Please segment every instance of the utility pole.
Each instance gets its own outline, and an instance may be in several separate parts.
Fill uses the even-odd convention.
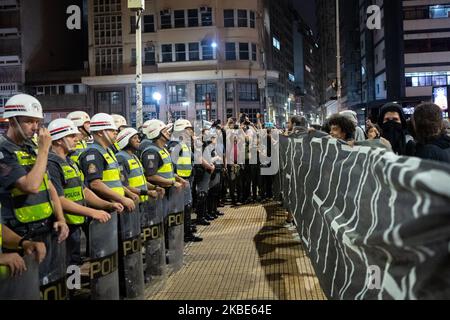
[[[142,76],[142,35],[141,22],[142,14],[145,9],[145,0],[128,0],[128,8],[131,10],[136,12],[136,101],[136,127],[139,128],[143,125],[143,99]]]

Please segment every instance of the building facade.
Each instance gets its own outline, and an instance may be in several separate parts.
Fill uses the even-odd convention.
[[[394,0],[386,1],[379,0],[375,2],[381,10],[381,29],[369,30],[366,24],[367,15],[366,11],[371,2],[360,0],[360,17],[362,77],[363,91],[363,102],[368,106],[368,114],[377,115],[380,106],[389,101],[397,101],[403,105],[405,113],[411,114],[415,106],[425,101],[433,101],[433,89],[439,87],[446,87],[450,85],[450,1],[429,0],[407,1]],[[399,15],[403,19],[398,19]]]
[[[319,87],[317,83],[318,63],[319,65],[318,54],[318,46],[312,30],[297,13],[294,28],[294,53],[295,85],[295,110],[298,115],[302,113],[313,122],[318,122],[317,118],[320,114],[318,95]]]
[[[88,75],[87,48],[87,16],[80,15],[80,29],[68,29],[67,22],[69,15],[65,13],[70,6],[76,6],[81,14],[87,0],[62,0],[55,2],[40,0],[0,0],[0,114],[8,98],[19,92],[25,92],[36,96],[40,101],[44,109],[45,123],[49,122],[53,119],[64,116],[69,112],[75,110],[84,110],[89,111],[87,100],[87,87],[81,83],[81,77]]]
[[[160,1],[146,1],[142,21],[143,101],[144,120],[158,117],[164,121],[186,118],[192,121],[209,118],[225,120],[229,117],[236,117],[241,113],[246,113],[255,121],[258,113],[264,112],[265,83],[278,80],[278,72],[265,68],[263,61],[264,53],[264,3],[258,0],[222,1],[188,1],[162,0]],[[83,78],[83,84],[88,86],[90,108],[95,112],[119,113],[127,116],[129,121],[134,124],[136,109],[135,76],[136,59],[135,14],[127,9],[127,0],[94,0],[89,2],[88,14],[89,18],[89,57],[90,75]],[[160,93],[161,101],[154,101],[154,93]]]

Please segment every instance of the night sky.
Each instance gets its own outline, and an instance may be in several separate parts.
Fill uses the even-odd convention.
[[[293,0],[294,5],[297,9],[306,22],[310,25],[311,29],[316,33],[317,28],[316,25],[315,4],[315,0]]]

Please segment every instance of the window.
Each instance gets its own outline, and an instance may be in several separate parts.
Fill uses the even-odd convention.
[[[151,48],[144,48],[144,65],[148,66],[155,65],[156,63],[155,52],[153,47]]]
[[[257,48],[256,44],[253,44],[252,42],[252,61],[257,61]]]
[[[212,9],[209,7],[204,7],[201,12],[201,16],[202,26],[212,26]]]
[[[161,29],[168,29],[172,28],[172,18],[170,13],[163,11],[162,10],[160,14],[161,18]]]
[[[136,30],[136,18],[135,16],[131,16],[130,19],[130,32],[131,34],[135,34]]]
[[[213,49],[210,42],[208,41],[203,41],[202,44],[202,56],[203,60],[214,60]]]
[[[225,43],[226,59],[227,60],[236,60],[236,44],[234,43]]]
[[[199,25],[198,10],[196,9],[189,9],[188,12],[188,26],[191,27],[198,27]]]
[[[145,15],[143,19],[143,33],[151,33],[155,32],[154,17],[154,15]]]
[[[232,82],[227,82],[226,85],[226,100],[227,102],[231,102],[234,101],[234,83]]]
[[[172,44],[165,44],[163,45],[162,46],[162,62],[171,62],[173,61],[172,54]]]
[[[248,27],[248,17],[247,10],[238,10],[238,27]]]
[[[240,111],[243,114],[247,114],[251,122],[256,123],[257,121],[257,114],[261,112],[259,111],[261,110],[257,109],[241,108]]]
[[[203,109],[201,110],[196,110],[196,120],[205,120],[205,121],[209,120],[207,110]],[[211,109],[211,119],[216,119],[216,111],[215,109]]]
[[[447,77],[442,75],[438,76],[433,76],[432,80],[433,86],[437,86],[446,85],[447,83]]]
[[[174,16],[175,28],[184,28],[185,26],[185,11],[183,10],[175,10],[174,12]]]
[[[133,48],[131,50],[131,66],[136,66],[137,61],[136,58],[137,60],[136,54],[136,50],[137,49]]]
[[[273,37],[273,45],[276,49],[280,50],[281,47],[280,42],[277,38]]]
[[[239,59],[242,60],[249,60],[249,44],[247,43],[239,43]]]
[[[250,11],[250,28],[255,28],[255,13],[254,11]]]
[[[425,72],[409,73],[405,74],[405,81],[406,87],[419,87],[428,86],[426,87],[435,86],[441,86],[450,85],[450,71],[442,71],[440,72]]]
[[[199,47],[199,43],[189,43],[189,60],[192,61],[196,61],[200,60]]]
[[[206,95],[209,94],[212,102],[216,102],[216,84],[196,84],[195,90],[196,96],[196,102],[198,103],[202,103],[206,101]]]
[[[185,119],[186,119],[186,111],[174,111],[173,113],[172,111],[172,116],[174,120]]]
[[[182,103],[187,101],[186,85],[170,85],[169,88],[169,100],[171,104]]]
[[[64,95],[65,93],[65,86],[59,86],[59,93],[60,95]]]
[[[73,92],[74,94],[78,94],[80,93],[80,89],[79,85],[74,85],[73,88]],[[56,94],[56,87],[52,87],[52,94]]]
[[[449,18],[450,16],[450,5],[435,5],[429,7],[429,14],[431,19]]]
[[[119,15],[110,15],[106,16],[94,16],[94,44],[97,46],[105,46],[120,45],[121,47],[122,41],[122,17]]]
[[[224,10],[224,27],[228,28],[231,27],[235,27],[234,12],[233,8],[228,10]]]
[[[256,83],[240,83],[239,86],[239,101],[259,101],[258,92],[258,87]]]
[[[175,44],[175,53],[176,61],[186,61],[186,45],[184,44]]]

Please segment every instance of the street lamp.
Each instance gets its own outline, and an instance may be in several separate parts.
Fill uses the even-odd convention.
[[[157,119],[160,119],[160,102],[162,98],[162,95],[158,92],[153,93],[153,97],[152,95],[154,102],[155,100],[157,104],[156,105],[156,109]]]

